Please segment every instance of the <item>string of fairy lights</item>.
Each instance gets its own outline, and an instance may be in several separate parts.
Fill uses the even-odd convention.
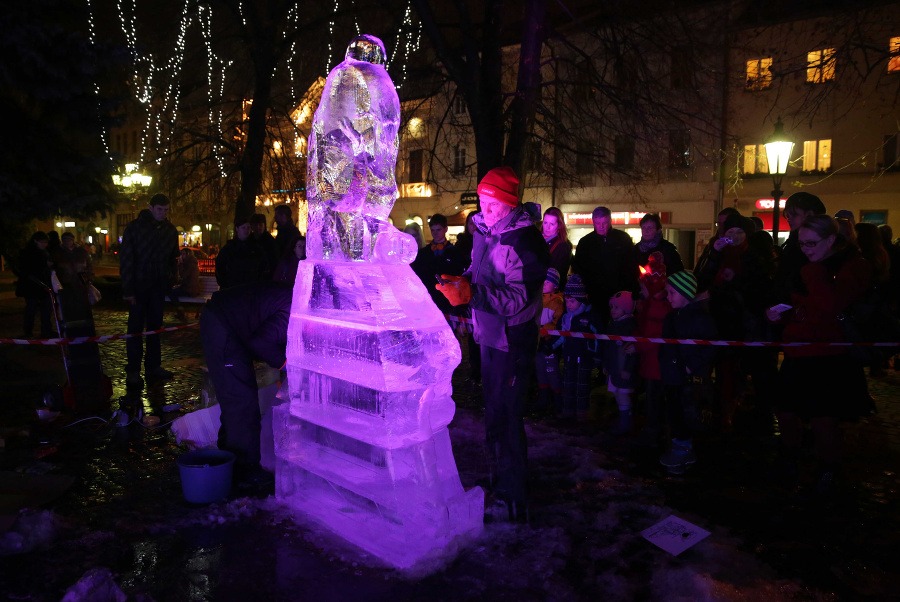
[[[145,164],[152,156],[157,163],[165,152],[151,152],[170,147],[177,129],[181,91],[181,75],[191,31],[197,28],[206,57],[207,83],[206,96],[210,134],[225,137],[223,103],[229,71],[234,61],[223,59],[214,50],[214,16],[213,5],[184,0],[174,47],[170,55],[163,57],[143,50],[138,35],[138,0],[115,0],[119,27],[130,55],[132,72],[130,87],[135,100],[145,109],[146,114],[140,136],[139,164]],[[404,18],[399,26],[387,67],[399,72],[394,80],[399,90],[406,81],[408,60],[420,47],[421,25],[413,16],[411,0],[407,0]],[[293,38],[286,60],[274,69],[285,69],[291,96],[299,103],[294,66],[303,50],[294,33],[301,27],[300,18],[303,2],[299,0],[289,9],[284,39]],[[330,72],[335,52],[335,27],[342,0],[334,0],[328,28],[328,39],[325,72]],[[89,41],[96,46],[97,32],[94,1],[87,0]],[[107,129],[101,131],[103,147],[110,161],[115,160]],[[219,148],[214,148],[215,158],[221,177],[226,177],[225,157]],[[357,35],[361,32],[354,5],[354,0],[350,0],[350,9]],[[95,80],[94,88],[100,110],[101,87]],[[238,2],[239,16],[246,27],[243,2]]]

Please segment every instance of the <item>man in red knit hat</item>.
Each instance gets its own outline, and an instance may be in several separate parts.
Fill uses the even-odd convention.
[[[477,187],[481,212],[473,218],[476,227],[470,268],[461,278],[442,274],[443,283],[436,286],[454,306],[468,303],[472,310],[475,340],[481,347],[487,445],[496,466],[495,499],[506,506],[510,521],[527,522],[526,470],[527,448],[523,420],[525,398],[538,342],[538,322],[542,309],[542,288],[549,264],[548,246],[519,200],[519,179],[511,168],[505,166],[489,170]]]

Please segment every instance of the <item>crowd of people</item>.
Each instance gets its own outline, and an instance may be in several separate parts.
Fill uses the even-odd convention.
[[[16,267],[17,281],[15,294],[25,300],[22,338],[29,339],[33,337],[36,318],[40,318],[40,338],[51,338],[58,335],[56,321],[53,315],[54,298],[64,307],[65,315],[71,320],[85,320],[90,314],[90,301],[88,292],[94,277],[91,254],[85,246],[76,244],[75,235],[68,231],[60,235],[54,231],[48,232],[36,231],[19,255]]]
[[[486,439],[493,463],[493,495],[507,505],[511,521],[527,518],[527,450],[523,421],[527,406],[571,421],[591,420],[591,393],[600,378],[618,413],[607,434],[660,448],[660,463],[676,475],[697,461],[693,441],[698,432],[711,428],[729,429],[738,404],[749,399],[762,424],[776,416],[782,436],[780,469],[785,478],[798,480],[798,457],[808,426],[819,468],[812,481],[821,489],[829,488],[840,459],[840,423],[875,411],[864,370],[883,371],[891,354],[829,344],[857,340],[853,332],[860,306],[879,318],[883,329],[893,335],[900,304],[900,252],[890,227],[853,222],[850,211],[829,216],[820,198],[802,191],[787,198],[783,214],[791,232],[780,247],[758,221],[725,207],[716,218],[716,230],[690,271],[674,245],[664,238],[660,216],[650,213],[640,219],[640,241],[613,227],[610,209],[600,206],[592,212],[593,229],[573,246],[561,210],[552,206],[541,217],[520,201],[518,178],[510,168],[491,169],[479,185],[480,211],[468,214],[464,230],[450,242],[447,217],[437,213],[429,218],[430,243],[408,225],[420,248],[411,266],[427,288],[435,304],[453,321],[473,324],[466,337],[471,380],[484,391]],[[194,253],[177,247],[177,233],[167,218],[169,198],[158,194],[124,233],[120,255],[123,296],[130,305],[128,333],[160,328],[164,297],[196,296],[199,271]],[[262,214],[236,218],[234,235],[215,257],[216,277],[221,291],[255,289],[278,293],[276,330],[287,330],[283,319],[305,244],[287,205],[275,210],[277,236],[272,237]],[[42,336],[52,336],[49,297],[51,270],[55,270],[67,294],[81,296],[92,280],[91,257],[67,231],[55,246],[47,234],[36,232],[20,256],[18,294],[27,300],[22,335],[30,339],[37,313],[42,318]],[[142,362],[148,379],[169,379],[173,374],[161,366],[158,335],[127,339],[127,384],[137,384]],[[802,346],[777,346],[714,346],[604,340],[602,334],[655,338],[820,343]],[[213,299],[204,342],[217,336],[208,326],[213,317],[232,320],[221,294]]]
[[[785,244],[778,246],[759,220],[727,207],[716,218],[716,230],[691,271],[687,269],[675,245],[664,239],[660,216],[648,213],[640,220],[641,238],[634,243],[626,232],[612,228],[610,209],[598,206],[592,213],[593,229],[572,248],[560,210],[550,207],[533,229],[543,235],[544,243],[530,252],[548,255],[540,294],[541,308],[531,317],[546,331],[565,331],[589,336],[544,334],[536,339],[527,380],[538,392],[530,401],[536,411],[574,420],[590,420],[591,389],[601,379],[618,412],[608,429],[609,436],[632,437],[635,443],[659,447],[661,464],[671,473],[680,474],[697,461],[693,438],[709,429],[730,429],[739,404],[771,433],[775,416],[782,436],[778,474],[791,482],[810,482],[817,491],[829,490],[840,459],[841,423],[875,412],[864,369],[876,374],[885,369],[894,350],[829,345],[866,339],[851,334],[860,306],[879,318],[884,337],[895,340],[900,297],[900,249],[889,226],[853,222],[852,212],[842,211],[831,217],[819,197],[801,191],[788,198],[782,215],[791,228]],[[497,316],[509,318],[508,295],[498,296],[480,312],[470,310],[475,290],[459,299],[445,293],[459,282],[476,289],[479,257],[477,238],[492,240],[494,232],[473,213],[467,223],[475,223],[476,251],[462,253],[446,240],[446,218],[435,214],[429,222],[434,241],[423,246],[413,266],[427,287],[444,293],[434,300],[450,316],[474,317],[474,342],[469,353],[473,378],[483,379],[488,428],[498,398],[506,394],[486,380],[495,367],[484,356],[493,352]],[[715,340],[819,343],[801,346],[779,346],[715,346],[603,340],[590,334]],[[808,429],[817,466],[815,474],[798,475],[798,456]],[[521,489],[501,492],[514,509],[526,499]],[[508,337],[513,331],[507,322],[503,329]]]

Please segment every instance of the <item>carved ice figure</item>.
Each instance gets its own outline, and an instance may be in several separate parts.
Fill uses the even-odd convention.
[[[386,221],[397,195],[394,177],[400,107],[393,85],[383,66],[385,54],[381,40],[364,34],[351,41],[345,60],[329,74],[310,137],[308,259],[300,263],[294,290],[287,351],[289,402],[274,409],[277,497],[352,542],[396,567],[414,567],[427,559],[448,557],[457,545],[483,528],[483,493],[479,487],[465,492],[458,477],[447,427],[455,412],[450,378],[460,359],[460,348],[452,330],[409,265],[418,250],[414,239]]]
[[[372,257],[375,241],[380,232],[394,230],[387,220],[398,194],[395,178],[400,112],[399,100],[393,83],[384,66],[386,53],[380,39],[363,34],[353,40],[346,51],[345,60],[333,69],[326,81],[319,107],[314,116],[309,143],[307,190],[309,210],[307,253],[312,259],[367,260]]]

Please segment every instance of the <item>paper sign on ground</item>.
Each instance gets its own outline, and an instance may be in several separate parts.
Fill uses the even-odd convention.
[[[671,515],[658,523],[641,532],[642,536],[650,542],[675,556],[709,536],[709,532],[674,515]]]

